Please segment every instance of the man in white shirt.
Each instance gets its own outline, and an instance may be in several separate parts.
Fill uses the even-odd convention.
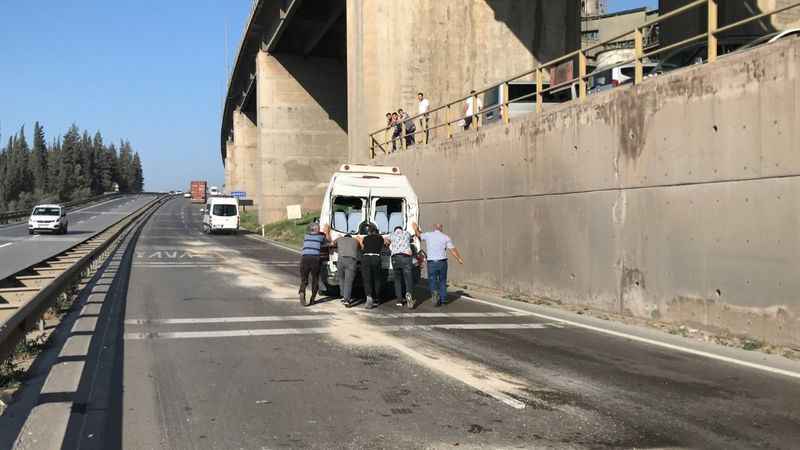
[[[479,120],[479,113],[483,108],[483,104],[482,100],[478,95],[477,109],[473,108],[473,102],[475,98],[476,91],[471,89],[470,97],[466,99],[464,113],[464,129],[467,130],[471,127],[474,117],[476,121]]]
[[[419,103],[418,104],[418,114],[425,116],[420,117],[420,125],[423,130],[425,130],[425,142],[427,145],[429,138],[429,119],[428,112],[430,108],[430,103],[428,99],[424,98],[424,94],[419,91],[418,96]]]
[[[443,224],[435,224],[434,231],[423,233],[416,223],[412,223],[412,227],[417,237],[426,244],[428,281],[435,308],[446,304],[446,292],[448,265],[447,254],[449,250],[459,263],[463,265],[464,261],[461,255],[449,236],[443,233]]]

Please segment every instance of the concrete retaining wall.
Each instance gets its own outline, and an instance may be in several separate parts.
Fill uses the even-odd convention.
[[[453,268],[453,279],[634,315],[727,330],[780,343],[800,344],[800,133],[800,39],[725,57],[715,64],[690,68],[631,86],[592,96],[578,105],[567,104],[539,116],[533,115],[507,126],[496,124],[377,161],[400,166],[410,177],[422,201],[423,226],[442,221],[466,257],[467,265]]]
[[[406,0],[400,4],[387,1],[347,0],[347,40],[350,154],[351,162],[364,161],[368,144],[364,136],[386,125],[385,113],[402,108],[416,116],[418,106],[417,93],[423,91],[434,106],[439,104],[536,66],[537,62],[545,62],[577,49],[580,44],[580,3],[575,1],[529,0]]]

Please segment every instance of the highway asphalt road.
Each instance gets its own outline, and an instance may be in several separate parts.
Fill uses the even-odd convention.
[[[152,195],[131,195],[116,198],[68,212],[69,222],[69,229],[67,235],[45,234],[28,235],[27,222],[14,224],[0,225],[0,280],[5,278],[24,268],[63,251],[108,226],[153,199]]]
[[[303,308],[296,299],[297,255],[243,235],[202,235],[198,206],[177,198],[161,208],[145,228],[137,245],[126,299],[121,305],[116,344],[102,347],[114,354],[97,373],[93,396],[70,421],[70,448],[188,449],[247,448],[668,448],[796,448],[800,439],[800,380],[618,337],[532,315],[525,306],[493,305],[453,294],[450,305],[437,309],[427,301],[411,313],[389,302],[370,312],[359,307],[347,309],[334,300]]]

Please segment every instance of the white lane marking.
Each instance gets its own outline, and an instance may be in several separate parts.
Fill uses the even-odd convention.
[[[626,333],[611,330],[555,317],[544,314],[530,312],[520,309],[462,295],[462,298],[484,304],[495,306],[499,308],[520,312],[528,312],[532,316],[561,323],[575,327],[587,329],[593,331],[639,342],[680,352],[691,354],[750,368],[793,378],[800,379],[800,373],[741,360],[700,350],[693,349],[652,339],[641,337]]]
[[[270,316],[215,317],[201,318],[144,319],[131,319],[125,320],[125,325],[145,325],[152,324],[157,325],[186,324],[235,323],[269,322],[290,321],[306,321],[335,319],[336,315],[326,314],[307,314],[305,315]],[[375,319],[422,318],[505,318],[531,316],[530,314],[510,313],[425,313],[387,314],[363,312],[357,311],[358,315],[365,315]],[[469,329],[475,324],[456,324],[452,325],[444,324],[434,324],[433,327],[451,328],[455,329],[463,327]],[[532,324],[508,324],[510,329],[517,328],[530,328]],[[502,324],[477,324],[478,329],[486,325],[497,326],[506,326]],[[425,325],[407,325],[411,327],[417,327]],[[402,329],[406,325],[402,325],[397,329]],[[533,324],[542,326],[546,324]]]
[[[165,263],[137,263],[132,265],[133,267],[146,268],[212,268],[221,266],[219,263],[209,263],[205,264],[191,263],[183,264],[177,263],[173,264]]]
[[[156,324],[160,325],[179,324],[198,324],[221,323],[239,323],[262,322],[285,321],[329,320],[336,316],[328,314],[310,314],[308,315],[280,316],[261,316],[239,317],[194,318],[158,319],[129,319],[124,322],[127,325],[139,325]]]
[[[0,245],[0,248],[4,248],[5,247],[10,246],[13,244],[9,242],[9,243],[4,244]]]
[[[355,314],[376,318],[390,318],[394,319],[399,318],[478,318],[501,317],[507,318],[510,317],[519,317],[530,316],[530,313],[482,312],[470,313],[472,312],[464,313],[387,313],[360,311],[356,311]]]
[[[328,327],[310,328],[287,328],[199,331],[161,332],[146,332],[124,333],[124,339],[129,340],[158,339],[183,339],[216,338],[257,336],[272,336],[306,334],[329,334],[332,329]],[[539,329],[562,328],[562,325],[540,323],[518,324],[477,323],[475,324],[444,324],[422,325],[401,325],[375,326],[376,329],[391,331],[429,330],[443,329],[448,330],[496,330],[519,329]]]

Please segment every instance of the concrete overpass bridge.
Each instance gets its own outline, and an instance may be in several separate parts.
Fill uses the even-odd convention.
[[[579,2],[549,2],[542,0],[408,0],[403,8],[391,8],[388,3],[359,0],[307,1],[297,0],[261,0],[255,3],[244,33],[228,89],[221,128],[221,149],[228,191],[245,191],[256,203],[263,223],[285,218],[285,205],[302,204],[305,210],[319,209],[323,189],[334,167],[346,161],[358,161],[367,158],[365,139],[368,132],[384,125],[384,112],[401,108],[416,112],[416,93],[423,90],[434,104],[531,66],[577,48],[579,40]]]

